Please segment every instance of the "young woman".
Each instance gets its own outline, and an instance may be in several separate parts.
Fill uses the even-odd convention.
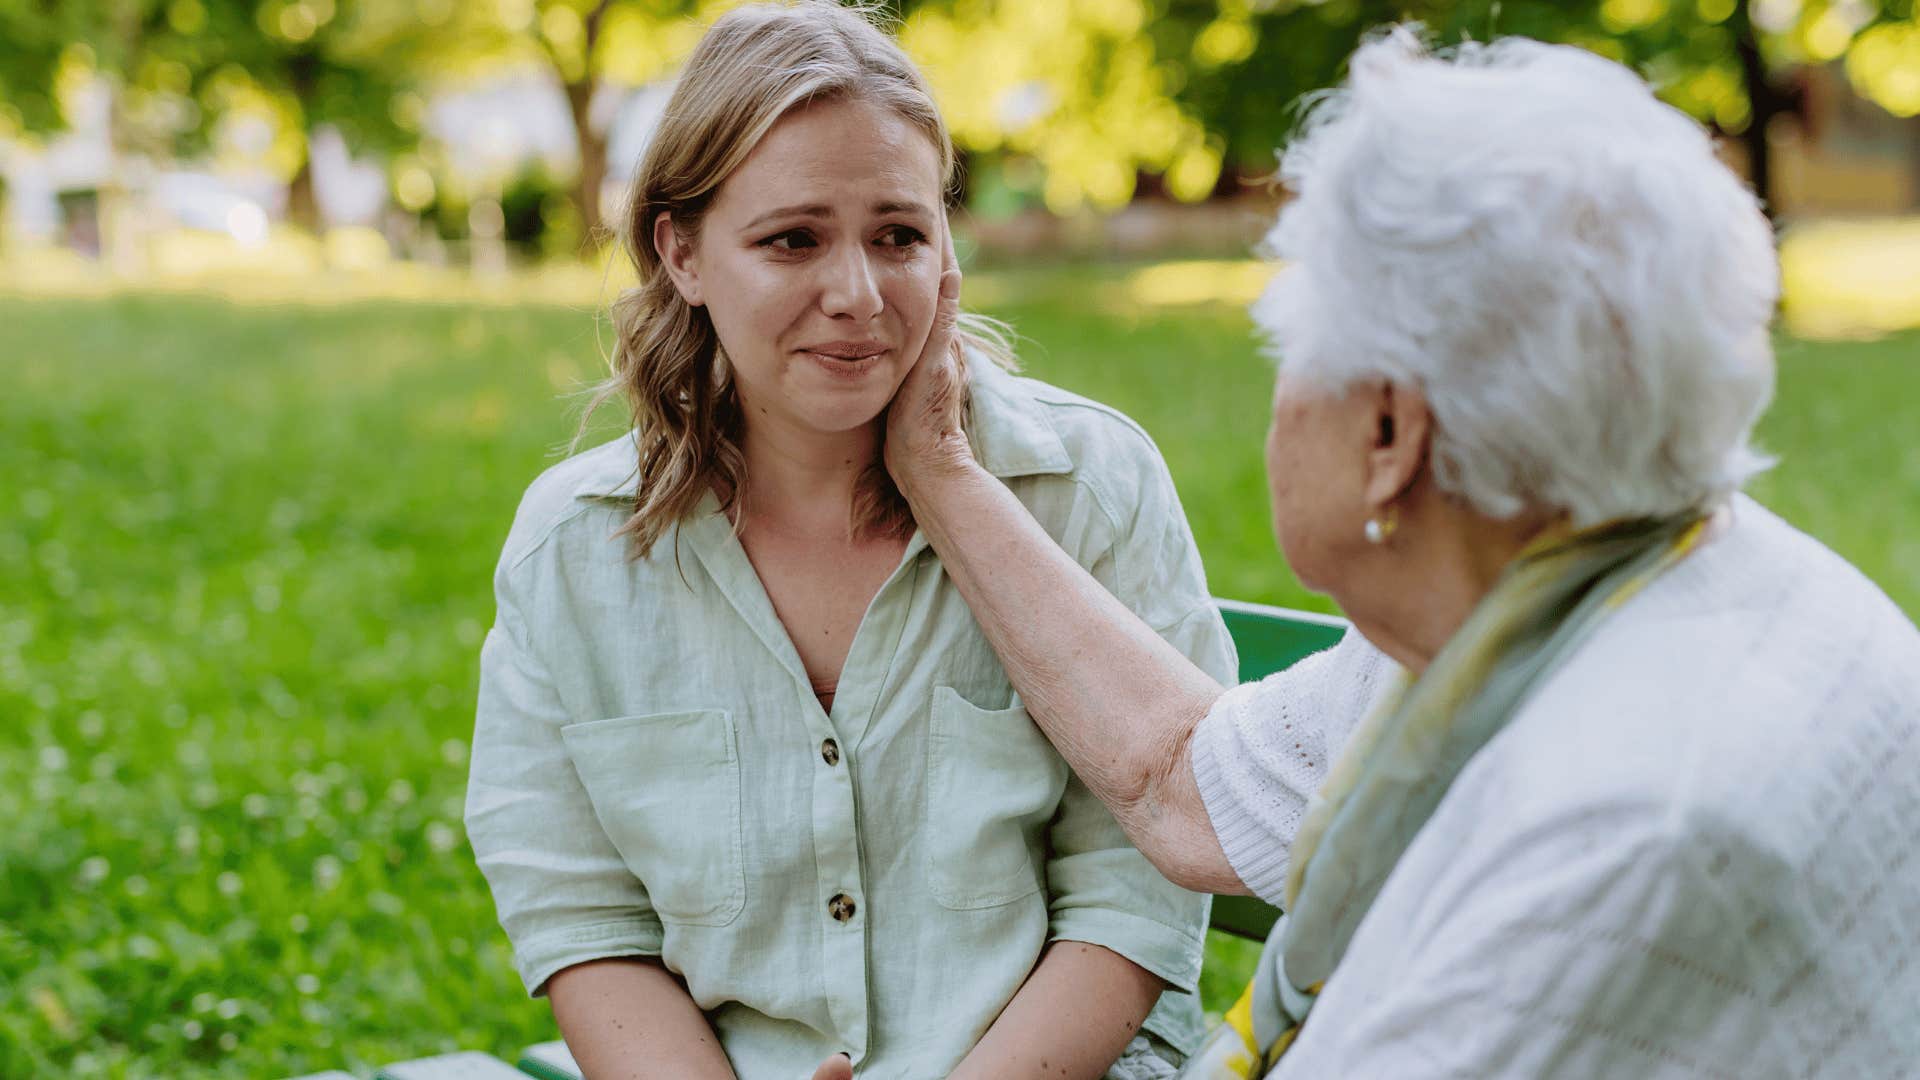
[[[954,153],[922,78],[887,35],[835,4],[736,9],[713,25],[689,63],[637,177],[624,230],[640,283],[617,303],[618,346],[608,394],[623,396],[636,417],[633,433],[549,469],[525,495],[495,576],[498,616],[484,650],[466,823],[529,992],[548,995],[567,1041],[589,1076],[800,1077],[837,1053],[871,1077],[1165,1076],[1197,1039],[1196,982],[1207,902],[1164,881],[1035,727],[880,462],[887,406],[928,340],[951,252],[943,209]],[[1235,663],[1164,465],[1143,432],[1112,410],[1002,370],[995,341],[963,316],[969,434],[982,462],[1095,577],[1206,672],[1228,679]]]

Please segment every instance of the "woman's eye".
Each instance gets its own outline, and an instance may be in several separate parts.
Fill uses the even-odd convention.
[[[797,250],[817,246],[817,241],[807,230],[788,230],[760,241],[760,246],[785,251]]]
[[[925,234],[909,226],[890,226],[881,233],[880,242],[885,246],[905,248],[925,240]]]

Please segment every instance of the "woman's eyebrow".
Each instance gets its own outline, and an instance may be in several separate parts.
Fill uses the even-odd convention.
[[[742,227],[742,231],[752,231],[771,221],[796,217],[830,219],[834,217],[833,207],[825,204],[807,204],[777,208],[757,216]],[[924,217],[931,216],[932,212],[925,204],[909,200],[883,200],[872,205],[871,210],[875,215],[882,216],[898,214],[917,215]]]
[[[829,218],[833,216],[832,208],[824,204],[808,204],[777,208],[762,214],[748,222],[744,229],[750,230],[772,220],[795,217]]]

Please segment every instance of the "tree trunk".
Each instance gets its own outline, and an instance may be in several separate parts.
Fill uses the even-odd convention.
[[[594,87],[593,76],[589,75],[577,82],[567,84],[565,89],[577,141],[580,163],[575,190],[575,199],[582,217],[584,228],[583,241],[589,245],[600,242],[603,225],[600,204],[600,197],[606,174],[607,154],[606,139],[592,128],[589,113]]]
[[[313,107],[319,79],[319,57],[312,52],[301,52],[289,58],[288,71],[289,86],[301,110],[298,122],[303,136],[301,161],[289,183],[288,196],[288,220],[306,230],[318,234],[321,230],[321,221],[313,184],[311,135],[315,121]]]
[[[1908,146],[1909,184],[1908,196],[1910,208],[1920,211],[1920,114],[1907,119]]]
[[[1781,209],[1776,204],[1768,135],[1772,119],[1786,110],[1787,102],[1768,75],[1751,18],[1748,0],[1740,0],[1730,21],[1736,35],[1736,50],[1740,64],[1743,84],[1750,106],[1750,120],[1740,138],[1747,152],[1751,185],[1769,218],[1777,221]]]
[[[146,164],[136,160],[134,150],[142,142],[132,129],[125,105],[127,72],[134,70],[133,58],[140,56],[143,35],[138,13],[131,5],[123,5],[114,11],[114,39],[125,67],[120,75],[110,77],[108,107],[108,159],[106,171],[96,195],[96,225],[101,250],[111,271],[124,276],[134,276],[147,271],[147,248],[145,234],[141,231],[138,201],[147,188]]]
[[[314,186],[311,155],[311,144],[309,140],[306,154],[289,183],[287,212],[289,221],[310,232],[319,234],[322,225]]]
[[[601,211],[601,193],[607,170],[607,140],[590,123],[590,110],[595,84],[595,53],[611,0],[599,0],[583,17],[584,43],[582,71],[578,79],[569,81],[563,74],[570,111],[575,128],[580,164],[575,196],[583,221],[582,244],[589,248],[602,242],[604,227]]]

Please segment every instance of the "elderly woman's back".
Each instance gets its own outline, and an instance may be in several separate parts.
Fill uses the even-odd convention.
[[[1920,635],[1883,594],[1843,560],[1747,498],[1738,498],[1704,545],[1623,605],[1464,770],[1392,872],[1278,1075],[1413,1075],[1769,1077],[1899,1075],[1920,1065],[1920,964],[1920,729]],[[1274,714],[1315,697],[1337,714],[1358,715],[1395,669],[1355,634],[1331,653],[1234,693],[1196,732],[1194,754],[1204,800],[1230,860],[1256,892],[1279,895],[1288,844],[1319,773]],[[1298,790],[1276,789],[1272,777],[1298,776]]]

